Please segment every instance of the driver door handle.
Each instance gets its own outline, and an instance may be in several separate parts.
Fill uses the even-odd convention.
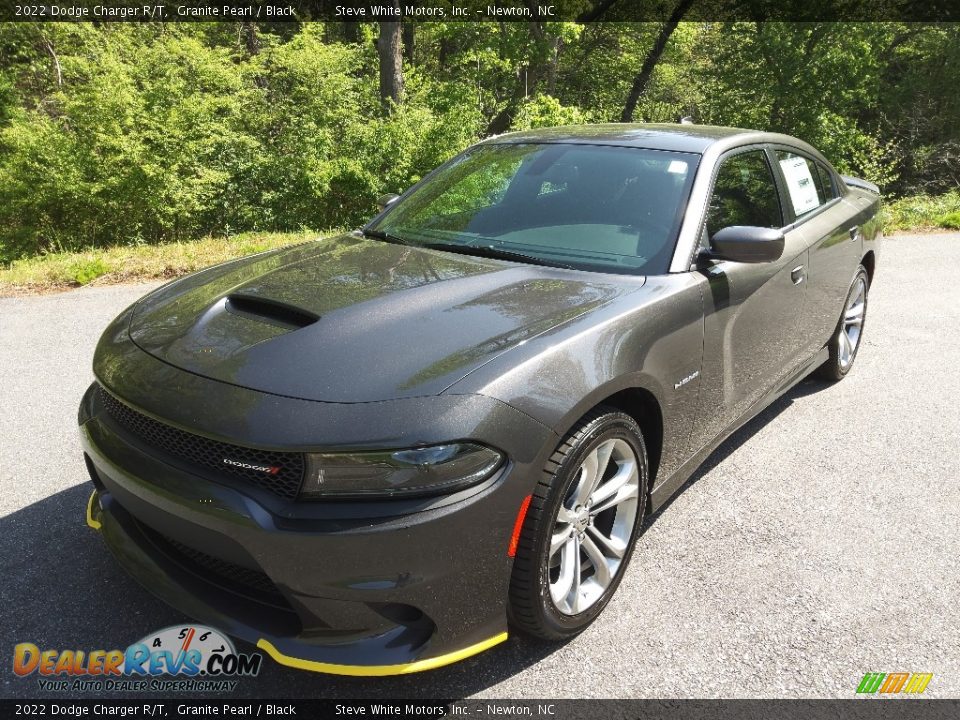
[[[799,285],[804,281],[805,277],[805,265],[800,265],[791,270],[791,277],[794,285]]]

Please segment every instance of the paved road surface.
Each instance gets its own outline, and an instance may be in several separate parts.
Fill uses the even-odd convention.
[[[268,697],[482,696],[512,698],[573,697],[850,697],[864,671],[934,672],[927,695],[960,697],[960,281],[960,235],[890,238],[883,247],[862,349],[854,372],[838,385],[805,382],[725,443],[671,505],[650,522],[618,594],[598,623],[567,645],[552,647],[517,637],[480,657],[420,676],[384,680],[329,677],[285,669],[268,660],[260,677],[240,683],[238,695]],[[14,642],[30,641],[46,648],[122,648],[149,632],[183,620],[124,575],[82,517],[89,489],[74,427],[76,405],[91,376],[89,368],[96,337],[113,316],[151,287],[143,285],[84,289],[55,296],[0,299],[0,562],[3,566],[0,587],[0,696],[37,696],[36,678],[17,680],[9,670]]]

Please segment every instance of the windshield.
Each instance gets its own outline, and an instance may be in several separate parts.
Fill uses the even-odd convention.
[[[475,254],[582,269],[633,274],[663,274],[668,269],[699,155],[624,147],[575,144],[502,144],[479,145],[451,161],[425,180],[412,194],[397,204],[369,229],[393,241]]]

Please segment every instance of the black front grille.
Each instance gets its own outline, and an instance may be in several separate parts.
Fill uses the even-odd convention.
[[[300,453],[295,453],[259,450],[216,441],[178,429],[155,420],[131,408],[100,387],[99,393],[101,401],[109,414],[117,424],[147,444],[160,450],[188,465],[225,477],[241,479],[281,497],[294,498],[298,495],[304,472],[304,456]],[[266,471],[254,468],[271,468]]]

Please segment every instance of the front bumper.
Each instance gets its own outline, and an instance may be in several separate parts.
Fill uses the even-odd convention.
[[[297,516],[297,502],[278,509],[254,493],[204,478],[164,461],[112,423],[90,390],[81,407],[81,439],[95,491],[87,506],[87,523],[99,531],[120,564],[147,589],[185,614],[263,649],[281,664],[314,671],[355,675],[388,675],[426,670],[460,660],[507,639],[506,605],[512,561],[507,551],[518,508],[534,484],[533,463],[509,462],[490,479],[452,498],[426,501],[392,514],[390,503],[325,503],[326,509],[307,517]]]

